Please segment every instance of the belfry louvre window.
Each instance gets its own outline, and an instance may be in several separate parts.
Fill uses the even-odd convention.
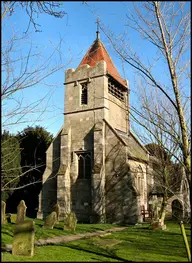
[[[92,169],[91,154],[90,152],[84,152],[76,154],[78,155],[78,179],[86,179],[91,178]]]
[[[81,83],[81,105],[87,105],[88,103],[88,92],[87,83]]]
[[[124,101],[124,92],[120,84],[114,80],[115,79],[110,78],[108,80],[108,92],[114,96],[121,101]]]

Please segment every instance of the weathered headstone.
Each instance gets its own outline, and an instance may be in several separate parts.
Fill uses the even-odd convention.
[[[11,213],[7,213],[6,216],[8,224],[9,223],[11,223]]]
[[[66,214],[64,221],[64,230],[68,230],[69,229],[73,231],[75,231],[77,222],[77,220],[76,216],[74,212],[69,212],[71,213]]]
[[[153,221],[151,224],[151,226],[152,230],[156,230],[161,229],[162,230],[166,230],[166,225],[162,223],[160,219],[157,221]]]
[[[6,216],[5,214],[6,210],[6,203],[3,201],[1,201],[1,224],[5,224],[6,222]]]
[[[143,223],[143,215],[138,215],[138,222],[139,224]]]
[[[159,215],[159,210],[157,205],[156,204],[154,211],[154,220],[157,221],[158,221]]]
[[[17,213],[16,224],[17,224],[24,221],[26,214],[26,208],[27,208],[25,204],[25,201],[23,200],[22,199],[17,207]]]
[[[55,225],[57,222],[57,213],[54,211],[50,213],[46,218],[44,223],[43,228],[53,229]]]
[[[24,221],[19,223],[15,225],[13,241],[12,248],[12,253],[13,255],[32,256],[34,255],[34,250],[35,232],[35,222],[30,220],[26,220]]]
[[[57,221],[59,222],[60,211],[60,207],[58,203],[54,205],[52,209],[52,211],[55,211],[57,215]]]
[[[151,226],[152,230],[156,230],[160,229],[160,225],[158,221],[153,221],[151,224]]]

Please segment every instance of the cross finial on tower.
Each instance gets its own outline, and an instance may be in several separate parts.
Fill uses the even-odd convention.
[[[97,29],[96,33],[97,37],[96,38],[98,41],[100,39],[100,35],[99,28],[100,24],[99,26],[100,20],[98,16],[96,23],[97,23]]]

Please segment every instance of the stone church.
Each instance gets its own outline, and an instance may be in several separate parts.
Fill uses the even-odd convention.
[[[127,81],[121,77],[113,62],[99,37],[99,32],[97,32],[97,37],[89,49],[76,69],[68,69],[65,73],[65,84],[64,124],[52,142],[46,153],[46,167],[43,177],[43,186],[39,198],[38,218],[44,218],[51,210],[54,204],[58,203],[61,208],[61,221],[67,212],[74,211],[79,222],[95,223],[99,222],[116,223],[136,223],[141,212],[140,207],[148,208],[148,196],[153,180],[150,175],[149,154],[145,147],[138,140],[130,130],[129,109],[129,86]]]

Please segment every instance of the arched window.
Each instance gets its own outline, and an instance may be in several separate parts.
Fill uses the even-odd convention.
[[[144,193],[144,178],[143,171],[140,165],[137,169],[136,185],[137,188],[139,193],[141,194],[139,195],[143,195]]]
[[[86,179],[91,178],[92,167],[91,162],[91,153],[89,152],[84,152],[76,154],[78,155],[78,179]]]
[[[185,193],[189,192],[188,191],[187,182],[185,179],[183,182],[182,192]]]
[[[81,105],[87,105],[88,103],[88,90],[87,83],[81,83]]]

